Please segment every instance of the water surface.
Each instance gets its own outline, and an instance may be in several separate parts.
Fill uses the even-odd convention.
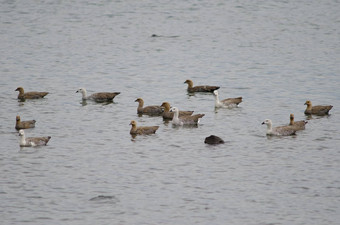
[[[321,1],[277,1],[268,3],[259,1],[170,1],[99,1],[95,4],[84,1],[25,1],[21,2],[3,1],[0,12],[1,24],[0,132],[2,145],[0,153],[1,180],[0,207],[2,224],[257,224],[337,224],[340,219],[339,150],[340,104],[339,79],[339,4],[336,0]],[[164,100],[179,108],[205,114],[199,127],[174,128],[160,117],[136,116],[137,97],[143,98],[146,105],[160,105]],[[244,101],[239,108],[214,110],[214,97],[210,94],[196,94],[190,97],[183,82],[191,78],[195,84],[220,85],[220,98],[243,96]],[[292,137],[267,138],[261,122],[269,117],[277,125],[288,124],[290,113],[294,113],[296,120],[308,119],[307,129]],[[47,146],[35,148],[19,148],[18,134],[14,127],[16,114],[24,120],[37,119],[36,127],[26,131],[27,136],[49,135],[53,137]],[[101,91],[121,91],[112,104],[82,103],[80,94],[75,92],[80,87],[86,87],[89,93]],[[303,112],[307,98],[315,104],[330,104],[334,106],[329,116],[307,118]],[[131,137],[129,123],[135,119],[139,125],[160,125],[156,135]],[[26,91],[50,91],[45,99],[17,102],[15,89],[22,85]],[[206,146],[203,139],[212,134],[218,135],[227,142],[223,146]]]

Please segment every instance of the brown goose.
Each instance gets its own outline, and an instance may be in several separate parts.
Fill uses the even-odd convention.
[[[224,140],[219,137],[214,135],[210,135],[209,137],[206,137],[204,143],[212,145],[222,144],[225,143]]]
[[[21,121],[21,120],[20,116],[16,116],[16,122],[15,129],[19,130],[22,129],[34,128],[35,126],[36,121],[34,120],[25,121]]]
[[[164,108],[164,111],[162,115],[163,117],[163,119],[171,119],[169,120],[173,119],[174,113],[175,112],[170,112],[170,108],[171,108],[169,103],[167,102],[163,102],[161,106],[162,107]],[[179,117],[190,115],[192,115],[194,111],[179,111]]]
[[[270,119],[266,119],[263,123],[262,121],[262,125],[265,124],[267,125],[267,130],[266,134],[270,136],[272,135],[279,136],[286,136],[295,134],[296,130],[294,127],[290,126],[284,126],[276,127],[272,127],[272,121]]]
[[[20,141],[19,143],[21,147],[32,147],[46,145],[50,139],[51,138],[50,136],[44,137],[30,137],[26,138],[25,135],[24,130],[19,130]]]
[[[143,126],[137,127],[137,122],[133,120],[130,123],[131,127],[132,125],[130,132],[131,135],[137,135],[150,134],[154,134],[159,127],[160,126]]]
[[[89,96],[87,96],[87,92],[85,88],[79,88],[76,92],[76,93],[80,92],[82,95],[82,100],[91,100],[99,102],[104,102],[113,101],[113,100],[116,96],[120,94],[120,92],[101,92],[95,93]]]
[[[29,99],[37,99],[42,98],[48,94],[50,92],[27,92],[25,93],[23,88],[22,87],[18,87],[15,91],[19,91],[18,98],[18,99],[22,100]]]
[[[134,101],[136,102],[140,103],[139,104],[137,108],[137,114],[145,114],[149,115],[158,116],[162,115],[162,114],[164,110],[165,109],[160,106],[155,106],[157,105],[151,106],[142,107],[144,106],[144,100],[142,98],[138,98]]]
[[[289,126],[295,127],[293,128],[297,130],[296,131],[300,130],[304,130],[305,128],[305,124],[309,123],[308,122],[303,120],[301,121],[294,121],[294,114],[290,114],[290,121]]]
[[[215,97],[215,108],[230,108],[238,106],[242,101],[242,97],[232,98],[228,98],[220,101],[218,96],[218,92],[216,89],[213,93]]]
[[[213,92],[213,91],[218,89],[221,87],[217,86],[206,86],[208,85],[200,86],[193,86],[193,81],[191,80],[187,80],[183,83],[187,83],[188,85],[187,91],[190,93],[199,92]]]
[[[307,115],[316,115],[320,116],[329,114],[329,112],[332,108],[334,106],[330,105],[320,106],[322,105],[314,106],[313,107],[311,101],[307,100],[304,105],[307,105],[307,107],[305,111],[303,112]]]
[[[200,118],[201,118],[206,114],[201,114],[191,115],[179,117],[179,111],[177,107],[172,107],[170,110],[170,112],[174,112],[174,115],[172,120],[172,124],[175,125],[181,125],[179,126],[186,125],[196,125],[200,122]]]

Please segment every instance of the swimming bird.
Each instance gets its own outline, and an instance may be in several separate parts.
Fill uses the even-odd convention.
[[[296,131],[300,130],[304,130],[305,128],[305,124],[309,123],[308,122],[303,120],[301,121],[294,121],[294,114],[290,114],[290,121],[289,126],[295,127],[293,128],[297,130]]]
[[[199,92],[213,92],[213,91],[218,89],[221,87],[217,86],[210,86],[206,85],[202,86],[193,86],[193,81],[191,80],[187,80],[183,83],[187,83],[188,85],[187,91],[190,93]]]
[[[134,101],[139,103],[137,109],[137,114],[145,114],[155,116],[160,116],[164,112],[164,108],[156,105],[143,107],[144,105],[144,100],[142,98],[138,98]]]
[[[219,96],[218,92],[216,89],[213,93],[215,97],[215,108],[230,108],[238,106],[242,101],[242,97],[232,98],[228,98],[220,101],[218,96]]]
[[[169,103],[167,102],[163,102],[161,106],[162,107],[164,108],[164,111],[162,115],[163,117],[163,119],[171,119],[169,120],[173,119],[174,113],[175,112],[170,112],[170,108],[171,108]],[[179,111],[179,117],[188,115],[192,115],[194,111]]]
[[[130,123],[131,127],[132,125],[130,132],[131,135],[137,135],[150,134],[154,134],[157,130],[160,127],[158,126],[143,126],[137,127],[137,122],[133,120]]]
[[[51,138],[50,136],[44,137],[29,137],[27,138],[26,139],[24,130],[20,129],[22,130],[19,130],[20,141],[19,143],[21,147],[32,147],[46,145],[50,139]]]
[[[87,96],[87,92],[85,88],[79,88],[76,92],[76,93],[80,92],[82,95],[82,100],[91,100],[99,102],[106,102],[113,101],[113,100],[116,96],[120,94],[120,92],[101,92],[95,93],[89,96]]]
[[[26,92],[25,94],[23,87],[19,87],[14,91],[19,91],[18,98],[18,99],[22,100],[31,99],[37,99],[42,98],[48,94],[50,92]]]
[[[310,100],[307,100],[304,105],[307,105],[307,107],[305,111],[303,112],[307,115],[316,115],[320,116],[329,114],[329,112],[332,108],[334,106],[330,105],[323,105],[312,106],[312,104]]]
[[[174,112],[174,115],[172,120],[172,124],[175,125],[196,125],[200,122],[200,118],[201,118],[206,114],[200,114],[190,115],[179,117],[179,111],[177,107],[172,107],[170,110],[170,112]]]
[[[16,122],[15,129],[19,130],[21,129],[34,128],[35,126],[36,121],[34,120],[25,121],[21,121],[21,120],[20,116],[16,116]]]
[[[212,145],[222,144],[225,143],[224,140],[219,137],[214,135],[210,135],[209,137],[206,137],[204,143]]]
[[[266,119],[263,123],[262,121],[262,125],[265,124],[267,125],[267,130],[266,134],[268,135],[285,136],[291,135],[295,134],[296,130],[294,127],[290,126],[286,126],[274,127],[273,129],[272,125],[272,121],[270,119]]]

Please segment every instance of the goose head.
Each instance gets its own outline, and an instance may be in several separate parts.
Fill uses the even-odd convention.
[[[262,122],[262,126],[263,124],[267,124],[267,126],[270,125],[272,125],[272,121],[270,119],[266,119],[266,120]]]
[[[134,128],[137,124],[136,121],[132,120],[129,125],[132,125]]]
[[[171,108],[169,103],[167,102],[163,102],[161,106],[162,107],[166,110],[164,111],[169,111],[170,109]]]
[[[20,129],[22,130],[19,130],[19,136],[25,136],[24,130]]]
[[[303,104],[309,106],[313,104],[310,102],[312,101],[308,100]]]
[[[85,93],[86,91],[86,89],[84,88],[80,88],[75,92],[78,93]]]
[[[14,91],[19,91],[21,93],[25,92],[24,91],[23,87],[16,87],[18,88]]]
[[[137,98],[135,101],[135,102],[144,103],[144,100],[141,98]]]
[[[193,81],[188,79],[189,80],[187,80],[183,83],[187,83],[189,87],[193,87]]]
[[[176,107],[172,107],[170,110],[170,112],[178,112],[178,108]]]

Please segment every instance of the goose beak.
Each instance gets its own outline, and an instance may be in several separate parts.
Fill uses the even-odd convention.
[[[265,121],[264,123],[263,121],[261,125],[265,124]]]
[[[74,93],[78,93],[79,91],[78,90]]]

